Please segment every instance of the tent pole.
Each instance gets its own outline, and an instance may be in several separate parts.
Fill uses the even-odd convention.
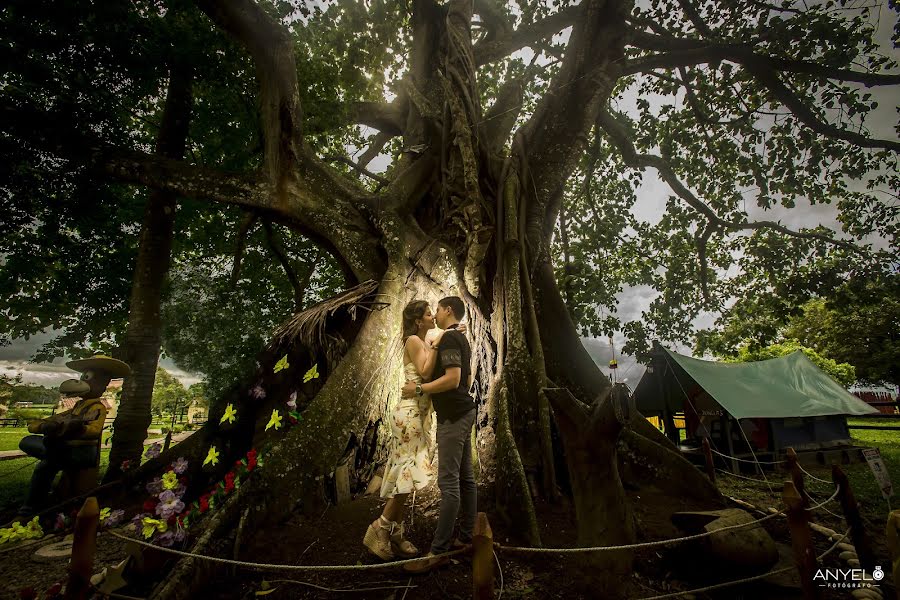
[[[733,457],[730,460],[732,473],[737,474],[739,473],[739,467],[737,462],[734,458],[734,446],[732,436],[732,420],[729,414],[725,419],[725,432],[729,457]]]

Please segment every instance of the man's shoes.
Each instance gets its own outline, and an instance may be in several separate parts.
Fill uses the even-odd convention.
[[[403,569],[410,574],[424,574],[449,563],[449,557],[442,555],[435,555],[429,552],[429,553],[419,560],[405,564]]]
[[[467,542],[463,542],[458,538],[454,538],[451,544],[451,551],[460,550],[464,550],[471,551],[472,547],[472,541]]]

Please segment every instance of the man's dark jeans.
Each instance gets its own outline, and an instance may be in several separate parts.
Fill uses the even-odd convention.
[[[471,441],[471,433],[477,411],[473,408],[469,413],[454,422],[447,421],[438,423],[437,428],[438,462],[438,485],[441,492],[440,513],[431,550],[434,554],[446,553],[450,548],[454,525],[457,517],[461,512],[460,539],[465,542],[471,541],[476,519],[477,509],[477,489],[473,469]]]
[[[67,446],[60,442],[47,444],[43,435],[30,435],[25,437],[20,441],[19,448],[27,454],[41,460],[34,469],[26,501],[19,510],[19,514],[29,516],[35,514],[38,508],[47,501],[55,476],[60,470],[81,469],[94,467],[97,459],[97,446]]]

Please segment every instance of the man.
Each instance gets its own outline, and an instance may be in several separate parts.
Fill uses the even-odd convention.
[[[457,329],[465,313],[465,305],[459,297],[447,297],[440,300],[434,317],[438,327],[446,331],[442,337],[431,382],[419,384],[408,381],[401,392],[405,398],[420,396],[426,393],[431,395],[437,420],[437,441],[439,462],[438,481],[441,497],[439,518],[430,552],[422,560],[406,565],[406,570],[413,573],[422,573],[446,563],[450,559],[440,555],[471,542],[477,512],[477,492],[473,469],[471,445],[471,432],[476,416],[475,402],[468,392],[470,373],[471,349],[465,336]],[[456,518],[461,512],[460,535],[457,540],[451,540]]]
[[[70,379],[63,382],[58,390],[64,395],[81,397],[71,409],[44,419],[31,421],[27,427],[30,433],[43,435],[29,435],[22,439],[19,446],[22,451],[40,460],[33,473],[27,498],[18,513],[23,516],[33,516],[39,506],[45,503],[56,474],[61,470],[75,470],[93,468],[98,464],[99,442],[104,425],[107,409],[100,399],[112,379],[131,375],[130,367],[123,362],[101,354],[90,358],[66,362],[68,368],[82,373],[80,380]]]

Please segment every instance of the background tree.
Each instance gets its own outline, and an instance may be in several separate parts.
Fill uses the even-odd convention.
[[[900,331],[900,308],[898,304],[898,278],[894,273],[872,277],[857,277],[824,290],[828,295],[810,298],[805,292],[796,297],[757,296],[740,300],[719,320],[717,328],[698,332],[698,348],[700,352],[708,351],[722,358],[734,357],[743,352],[755,353],[774,341],[807,347],[838,362],[853,366],[858,383],[872,385],[887,383],[897,385],[898,335]]]
[[[159,367],[156,372],[152,398],[152,411],[155,417],[159,418],[166,414],[171,415],[187,407],[193,397],[180,381],[163,368]]]
[[[278,337],[254,374],[272,397],[302,386],[290,375],[272,375],[273,361],[287,348],[297,362],[316,360],[325,380],[303,406],[304,420],[275,443],[257,485],[267,508],[252,519],[282,518],[299,500],[306,509],[321,498],[321,478],[396,398],[399,373],[397,326],[402,308],[411,298],[461,294],[467,304],[475,354],[473,391],[479,403],[478,443],[483,479],[494,484],[498,509],[533,543],[539,542],[533,503],[558,494],[551,402],[567,452],[581,545],[622,544],[635,538],[634,519],[617,470],[616,439],[621,434],[631,456],[648,456],[667,466],[653,483],[662,492],[714,498],[710,484],[640,415],[629,413],[584,349],[572,313],[583,327],[604,331],[618,325],[603,312],[624,284],[653,286],[659,293],[640,322],[620,324],[637,351],[653,336],[674,339],[690,335],[688,324],[699,311],[720,310],[731,297],[780,288],[806,271],[829,272],[836,278],[856,269],[889,270],[895,255],[853,244],[873,233],[896,245],[896,212],[882,194],[897,194],[897,141],[869,133],[865,119],[878,103],[867,89],[899,84],[893,61],[878,52],[867,10],[835,5],[777,6],[755,1],[726,3],[654,2],[645,7],[617,0],[568,3],[413,0],[410,4],[337,0],[312,7],[244,0],[196,2],[214,28],[197,54],[220,66],[220,51],[234,60],[232,74],[222,73],[223,99],[203,97],[216,129],[228,132],[236,120],[257,144],[231,147],[203,138],[202,153],[181,161],[158,157],[140,145],[70,125],[63,109],[7,86],[1,126],[9,145],[11,175],[50,154],[65,170],[176,193],[213,221],[237,207],[267,230],[283,229],[304,237],[331,256],[350,286],[373,280],[369,302],[323,333],[324,345],[301,335]],[[792,207],[796,202],[834,203],[844,237],[818,226],[793,231],[778,222],[753,220],[745,205]],[[634,217],[638,183],[648,167],[673,191],[659,218],[647,223]],[[599,572],[612,589],[630,567],[629,555],[606,556]],[[244,404],[239,426],[257,426],[259,444],[270,403]],[[600,298],[577,294],[579,278],[601,288]],[[33,223],[20,194],[10,200],[24,224]],[[366,168],[382,152],[392,164],[380,175]],[[231,113],[236,91],[256,102]],[[149,3],[140,14],[161,16],[161,7]],[[213,414],[204,435],[218,435]],[[584,439],[601,441],[587,452]],[[580,256],[590,269],[576,268]]]

